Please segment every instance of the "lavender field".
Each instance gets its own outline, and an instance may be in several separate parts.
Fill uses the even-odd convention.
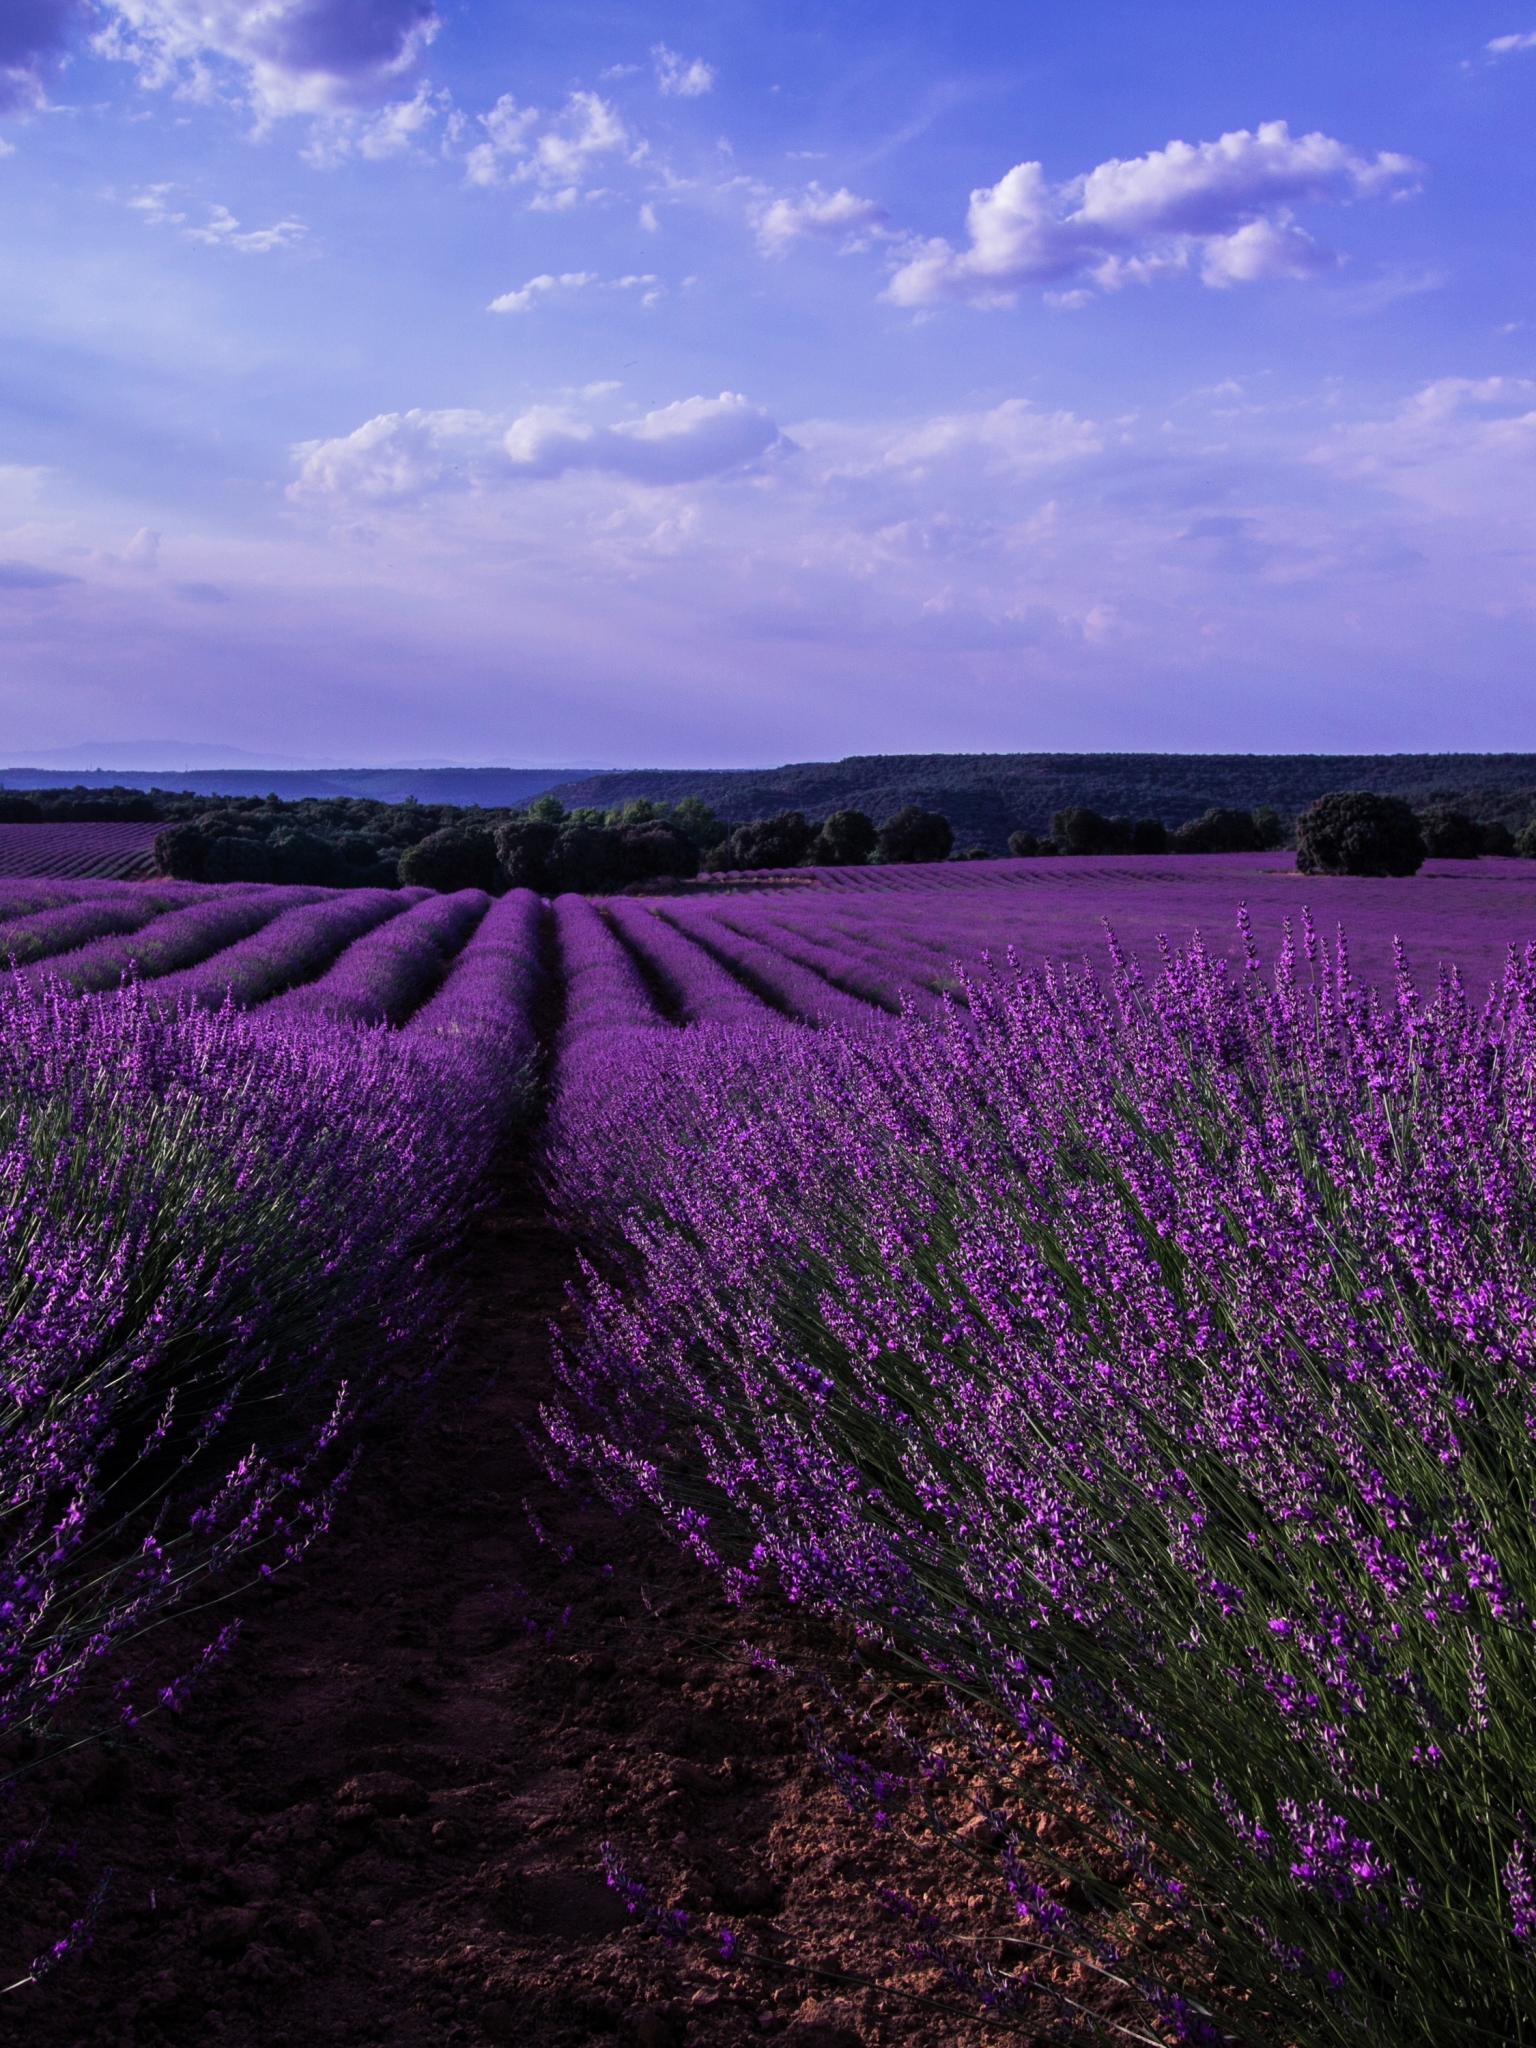
[[[158,826],[151,824],[105,822],[86,824],[28,824],[0,823],[0,877],[31,876],[130,878],[153,874],[153,842]]]
[[[920,1739],[898,1724],[811,1746],[870,1827],[933,1828],[940,1781],[978,1786],[968,1847],[1014,1930],[934,1953],[956,1993],[1010,2025],[1140,2041],[1511,2042],[1536,2025],[1536,1540],[1529,1473],[1536,1401],[1536,885],[1528,862],[1434,862],[1410,882],[1300,880],[1275,854],[1138,861],[1044,860],[770,876],[759,887],[624,898],[0,880],[0,1139],[8,1316],[0,1733],[35,1740],[84,1703],[136,1728],[182,1699],[136,1692],[126,1647],[205,1588],[294,1563],[326,1524],[376,1412],[446,1323],[443,1261],[511,1132],[589,1256],[543,1417],[551,1469],[669,1532],[738,1598],[770,1582],[847,1633],[871,1668],[922,1673],[948,1689],[948,1727]]]

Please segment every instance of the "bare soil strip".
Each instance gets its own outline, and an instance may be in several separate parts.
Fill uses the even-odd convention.
[[[42,1766],[6,1810],[3,1846],[28,1833],[46,1797],[55,1816],[32,1861],[0,1882],[0,1951],[9,1981],[78,1914],[108,1866],[116,1874],[92,1947],[41,1983],[0,1999],[0,2048],[305,2048],[312,2042],[618,2044],[670,2048],[774,2037],[797,2048],[846,2048],[897,2041],[958,2047],[1004,2038],[907,1949],[914,1930],[876,1898],[887,1885],[930,1907],[953,1933],[1004,1932],[1009,1918],[975,1865],[950,1847],[869,1829],[808,1755],[803,1722],[824,1704],[814,1690],[752,1662],[745,1639],[785,1666],[836,1668],[833,1639],[771,1599],[737,1610],[650,1523],[553,1487],[526,1443],[550,1384],[548,1321],[562,1314],[572,1254],[514,1169],[462,1255],[468,1309],[455,1357],[428,1393],[376,1434],[331,1533],[300,1568],[158,1638],[157,1656],[188,1661],[232,1610],[245,1619],[239,1644],[176,1721],[159,1714],[113,1748],[91,1743]],[[659,1915],[686,1913],[687,1934],[667,1941],[605,1881],[602,1844],[610,1842]],[[739,1941],[733,1960],[720,1959],[721,1928]],[[903,1705],[920,1728],[924,1702],[914,1690]]]

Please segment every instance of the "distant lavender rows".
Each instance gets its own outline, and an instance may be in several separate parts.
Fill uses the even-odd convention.
[[[1536,932],[1536,869],[1524,861],[1434,862],[1410,881],[1300,879],[1284,854],[1142,859],[1064,859],[825,871],[789,886],[644,900],[559,898],[550,915],[531,897],[506,914],[476,890],[442,898],[420,892],[0,878],[0,949],[35,986],[55,977],[77,993],[106,993],[128,976],[153,984],[157,1001],[261,1010],[271,1023],[326,1022],[401,1028],[434,1002],[446,975],[457,989],[451,1037],[485,1052],[511,1029],[519,1060],[531,1056],[535,966],[547,917],[565,990],[565,1043],[596,1032],[773,1023],[866,1030],[911,1009],[934,1016],[965,974],[1012,948],[1025,964],[1108,960],[1108,938],[1152,966],[1163,935],[1182,943],[1197,928],[1215,955],[1236,958],[1236,905],[1244,901],[1261,945],[1308,909],[1324,931],[1347,923],[1359,978],[1385,982],[1400,938],[1421,986],[1452,962],[1475,990],[1498,977],[1507,948]],[[523,1013],[515,1030],[506,1023],[505,989],[516,984]],[[472,980],[449,973],[467,945],[478,963]],[[484,1029],[470,1021],[475,1002],[490,1004]]]
[[[153,872],[152,846],[160,826],[156,823],[99,822],[58,824],[34,823],[0,823],[0,877],[28,876],[128,878]]]

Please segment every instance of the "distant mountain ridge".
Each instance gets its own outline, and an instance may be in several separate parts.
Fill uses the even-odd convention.
[[[639,796],[670,802],[694,795],[735,824],[794,808],[818,817],[838,808],[859,808],[878,820],[908,802],[948,816],[960,845],[981,844],[1000,854],[1015,829],[1043,833],[1054,810],[1081,803],[1109,816],[1158,817],[1170,828],[1216,805],[1247,809],[1268,804],[1288,820],[1318,796],[1337,789],[1363,788],[1406,797],[1417,803],[1446,802],[1517,827],[1536,812],[1536,753],[1325,755],[1095,753],[866,755],[759,770],[624,770],[599,773],[553,785],[549,791],[568,807],[613,805]]]
[[[334,797],[364,797],[391,804],[407,801],[497,808],[524,804],[556,784],[590,772],[577,769],[455,768],[298,770],[256,767],[197,768],[183,771],[111,769],[72,771],[56,767],[22,766],[0,768],[0,789],[105,788],[158,789],[224,796],[265,796],[270,791],[287,800]]]

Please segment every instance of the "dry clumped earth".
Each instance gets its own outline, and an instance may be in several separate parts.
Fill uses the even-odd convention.
[[[543,1217],[516,1162],[463,1254],[466,1316],[451,1364],[377,1431],[330,1533],[298,1568],[154,1639],[167,1672],[185,1668],[231,1610],[243,1619],[241,1638],[174,1721],[162,1713],[114,1746],[89,1743],[41,1763],[3,1814],[4,1844],[30,1833],[45,1797],[55,1817],[31,1861],[0,1882],[0,1957],[9,1980],[79,1914],[108,1867],[115,1875],[90,1949],[39,1984],[0,1997],[0,2048],[309,2048],[308,2043],[528,2043],[530,2048],[701,2048],[764,2038],[803,2048],[900,2042],[959,2048],[1033,2034],[984,2022],[937,1968],[910,1953],[914,1927],[879,1901],[882,1885],[930,1907],[945,1937],[1006,1933],[1012,1915],[977,1856],[898,1822],[876,1835],[809,1755],[803,1724],[827,1705],[804,1673],[849,1671],[846,1645],[771,1598],[738,1610],[648,1522],[552,1486],[528,1443],[550,1383],[548,1324],[564,1307],[572,1247]],[[686,1912],[688,1932],[669,1942],[605,1882],[602,1844],[610,1841],[659,1914]],[[918,1688],[864,1678],[862,1697],[885,1713],[894,1698],[916,1732],[935,1726],[939,1704]],[[1081,1996],[1088,1974],[1063,1963],[1058,1980]],[[719,1957],[723,1926],[741,1943],[729,1964]],[[747,1640],[781,1668],[754,1664]]]

